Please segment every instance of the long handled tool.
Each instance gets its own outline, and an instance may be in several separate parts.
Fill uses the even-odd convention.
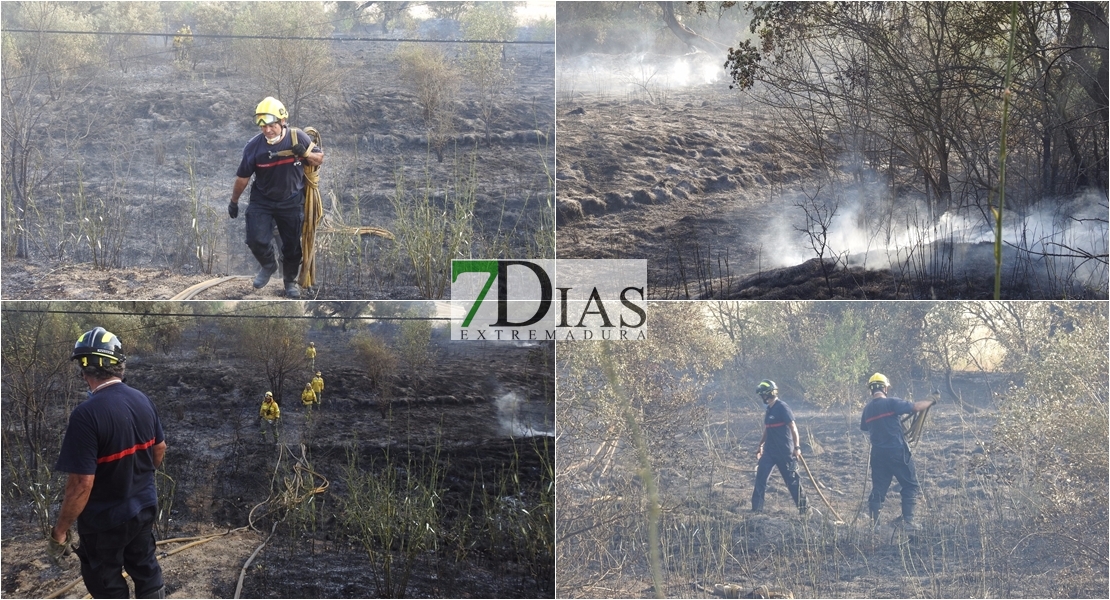
[[[843,522],[843,520],[830,503],[822,492],[805,460],[803,456],[798,457],[804,467],[814,487],[821,498],[837,520]]]

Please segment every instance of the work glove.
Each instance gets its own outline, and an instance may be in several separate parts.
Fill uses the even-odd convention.
[[[303,144],[298,143],[292,147],[292,150],[295,156],[304,157],[307,152],[307,147]]]
[[[229,202],[228,208],[228,212],[229,216],[233,219],[237,218],[239,210],[237,202]]]
[[[55,540],[52,533],[48,537],[48,546],[47,551],[49,556],[55,563],[59,563],[61,558],[70,554],[72,549],[72,533],[67,530],[65,540],[62,544]]]

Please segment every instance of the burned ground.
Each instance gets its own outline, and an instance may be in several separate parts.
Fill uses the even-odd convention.
[[[702,56],[612,55],[559,56],[557,180],[558,254],[560,258],[647,259],[650,296],[659,299],[977,299],[993,297],[993,250],[978,207],[966,207],[930,220],[923,193],[913,186],[913,171],[894,165],[891,176],[812,156],[791,140],[801,126],[762,104],[759,91],[737,92],[724,81],[668,86],[666,75],[711,59]],[[1107,287],[1105,259],[1065,260],[1055,263],[1030,251],[1060,243],[1105,255],[1105,194],[1089,199],[1047,201],[1010,214],[1004,251],[1003,298],[1106,298]],[[1088,213],[1098,227],[1076,232],[1068,224]],[[821,254],[829,266],[819,269],[821,261],[803,265]]]
[[[989,433],[998,415],[991,396],[1006,385],[1006,375],[956,377],[955,386],[967,404],[961,409],[947,392],[929,414],[924,435],[913,451],[922,493],[917,512],[923,530],[910,540],[894,524],[900,504],[896,480],[882,509],[880,527],[870,528],[865,499],[870,490],[867,438],[859,431],[859,407],[821,411],[789,395],[783,398],[794,410],[805,460],[841,520],[833,516],[802,467],[798,469],[811,512],[800,517],[777,471],[771,473],[764,514],[749,511],[763,411],[757,400],[739,400],[724,389],[704,399],[704,421],[672,431],[680,455],[696,468],[660,471],[657,479],[661,501],[660,536],[663,594],[668,597],[708,597],[715,584],[730,584],[747,591],[764,585],[788,590],[796,597],[904,598],[919,597],[1101,597],[1107,594],[1106,555],[1097,536],[1079,536],[1039,517],[1029,486],[1037,482],[1017,480],[1011,458],[994,444]],[[654,597],[656,593],[649,564],[644,482],[628,461],[616,461],[608,472],[564,460],[560,465],[558,593],[560,597]],[[921,398],[928,394],[932,384],[918,380],[908,397]],[[1097,480],[1074,485],[1101,485]]]
[[[258,405],[268,385],[259,370],[228,347],[206,355],[187,348],[192,341],[166,355],[136,356],[129,360],[128,383],[148,394],[158,406],[167,436],[166,478],[159,477],[161,505],[167,520],[160,522],[159,539],[226,533],[212,542],[160,558],[166,574],[168,597],[232,597],[243,565],[277,523],[276,532],[245,573],[242,597],[375,597],[379,594],[367,552],[342,516],[348,490],[344,474],[353,456],[366,474],[419,469],[440,473],[441,528],[435,548],[419,553],[405,595],[412,597],[551,597],[554,584],[553,544],[551,535],[530,529],[531,547],[500,527],[535,525],[530,515],[548,515],[547,528],[553,527],[553,503],[547,503],[554,466],[554,439],[544,435],[520,436],[520,431],[550,432],[554,418],[553,353],[550,346],[440,342],[432,369],[397,377],[388,403],[365,370],[350,363],[342,331],[317,331],[309,335],[320,350],[316,367],[323,372],[326,385],[321,405],[310,417],[299,401],[300,381],[311,376],[308,364],[296,369],[281,401],[284,450],[259,438]],[[3,592],[7,597],[44,597],[80,575],[76,558],[70,556],[59,568],[48,561],[25,500],[5,498],[3,513]],[[279,498],[299,471],[290,467],[295,458],[329,485],[298,511],[282,510]],[[82,597],[85,588],[80,583],[62,597]]]
[[[68,106],[49,115],[45,126],[53,133],[39,145],[52,171],[19,227],[27,233],[27,257],[4,256],[3,291],[4,299],[168,299],[197,283],[225,275],[253,275],[258,267],[244,241],[244,218],[229,219],[226,208],[244,144],[257,132],[248,117],[261,96],[243,74],[227,70],[222,64],[202,61],[196,69],[183,71],[172,64],[172,54],[154,52],[135,61],[126,73],[108,67]],[[471,182],[474,187],[473,229],[467,250],[479,255],[524,258],[553,255],[553,184],[547,172],[554,163],[554,48],[548,44],[507,45],[504,63],[514,74],[491,120],[491,143],[487,144],[477,102],[465,83],[455,104],[455,134],[441,163],[430,150],[414,93],[402,84],[392,42],[353,42],[332,44],[342,79],[338,93],[312,98],[290,122],[297,127],[314,126],[321,132],[326,158],[319,183],[326,217],[318,236],[317,284],[309,295],[319,299],[420,299],[411,264],[396,240],[348,233],[350,227],[371,226],[395,230],[393,199],[402,180],[409,194],[430,196],[438,202]],[[267,299],[281,296],[279,283],[256,291],[247,281],[234,281],[210,289],[196,299]],[[465,53],[461,44],[440,44],[450,60]],[[102,223],[92,230],[81,223]],[[14,251],[14,237],[4,245]]]

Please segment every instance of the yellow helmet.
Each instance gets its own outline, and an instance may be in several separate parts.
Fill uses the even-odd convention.
[[[265,397],[268,398],[272,398],[273,396],[272,392],[271,391],[267,391],[265,394]]]
[[[890,381],[886,376],[880,373],[874,373],[868,381],[868,386],[871,391],[888,387],[890,386]]]
[[[319,371],[318,371],[314,374],[317,376],[321,376],[321,372]]]
[[[277,122],[288,118],[288,114],[286,109],[282,103],[273,97],[266,97],[257,105],[255,113],[255,121],[256,125],[260,126]]]

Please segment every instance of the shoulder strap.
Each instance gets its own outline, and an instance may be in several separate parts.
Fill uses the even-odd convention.
[[[293,145],[294,147],[299,141],[299,136],[300,130],[294,127],[290,127]],[[274,153],[274,156],[286,157],[294,155],[293,151],[291,149],[279,151]],[[311,152],[316,144],[312,141],[311,137],[306,134],[310,142],[307,148],[306,152]]]

